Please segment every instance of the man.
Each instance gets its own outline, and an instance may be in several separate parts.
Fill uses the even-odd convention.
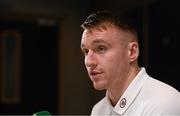
[[[106,90],[106,96],[93,107],[91,114],[94,115],[144,115],[180,115],[180,95],[178,91],[172,87],[149,76],[146,72],[144,67],[139,67],[138,63],[139,49],[137,33],[134,27],[130,25],[126,22],[128,20],[120,20],[119,14],[114,12],[108,11],[99,11],[89,16],[81,26],[83,30],[81,45],[81,49],[85,56],[85,65],[91,80],[92,80],[94,88],[98,90]]]

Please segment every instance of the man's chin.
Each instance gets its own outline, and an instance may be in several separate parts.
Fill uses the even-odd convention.
[[[105,90],[105,87],[103,85],[97,84],[93,84],[93,85],[96,90]]]

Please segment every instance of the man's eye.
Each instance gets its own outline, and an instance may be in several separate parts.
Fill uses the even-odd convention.
[[[100,53],[104,53],[106,51],[106,47],[102,46],[99,46],[97,50],[99,54]]]
[[[84,49],[83,52],[84,55],[86,56],[88,54],[89,50],[88,49]]]

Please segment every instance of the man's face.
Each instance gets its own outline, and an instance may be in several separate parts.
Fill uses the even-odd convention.
[[[85,65],[87,69],[89,76],[93,83],[95,89],[100,90],[102,90],[114,87],[118,84],[121,84],[125,78],[130,65],[128,53],[128,42],[126,37],[126,33],[120,30],[116,27],[112,25],[109,24],[106,28],[96,28],[88,29],[84,30],[82,37],[81,46],[81,48],[85,56]]]

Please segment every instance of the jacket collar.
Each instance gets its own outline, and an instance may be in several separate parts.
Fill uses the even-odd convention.
[[[115,106],[115,107],[112,106],[109,100],[107,93],[106,92],[106,97],[108,106],[106,111],[108,115],[109,114],[112,114],[112,110],[115,113],[120,114],[120,115],[124,113],[129,107],[133,102],[138,95],[138,94],[140,91],[144,83],[149,76],[147,74],[145,68],[141,68],[140,72],[137,75],[134,79],[130,84],[124,93],[121,97],[118,102]]]

